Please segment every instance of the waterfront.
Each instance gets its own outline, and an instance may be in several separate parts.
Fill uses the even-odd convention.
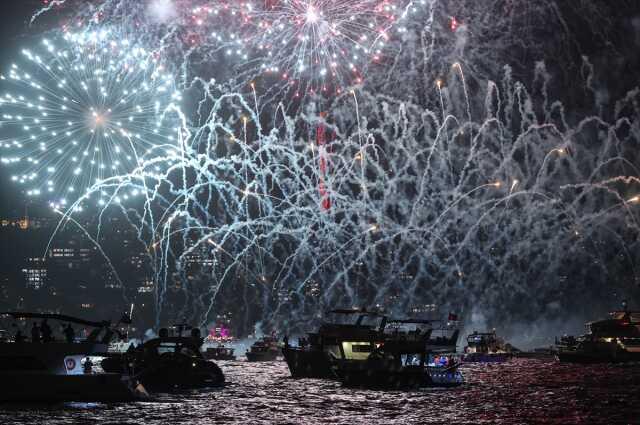
[[[249,363],[240,361],[220,362],[229,382],[224,389],[162,396],[152,402],[108,405],[102,404],[68,404],[53,406],[13,405],[0,407],[0,424],[74,424],[78,423],[157,424],[214,424],[221,423],[280,424],[293,423],[316,424],[436,424],[455,423],[476,424],[480,423],[617,424],[640,423],[640,365],[582,365],[562,364],[549,360],[518,359],[504,364],[466,364],[462,369],[468,382],[462,388],[451,390],[427,390],[416,392],[387,392],[343,389],[338,382],[290,379],[285,362]]]

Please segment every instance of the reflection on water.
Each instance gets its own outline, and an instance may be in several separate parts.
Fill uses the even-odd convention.
[[[148,424],[281,423],[377,424],[476,423],[552,423],[556,424],[577,423],[640,423],[640,365],[603,365],[591,366],[560,364],[550,361],[519,359],[503,364],[467,364],[462,368],[468,383],[464,387],[451,390],[425,390],[417,392],[387,392],[345,389],[335,382],[314,380],[291,380],[284,362],[253,363],[237,362],[219,362],[230,382],[225,388],[212,391],[160,395],[154,402],[108,405],[100,404],[71,404],[52,406],[3,406],[0,410],[0,424],[69,424],[81,422]]]

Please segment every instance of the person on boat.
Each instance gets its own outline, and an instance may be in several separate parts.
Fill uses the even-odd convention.
[[[34,321],[31,331],[31,338],[33,343],[40,343],[41,341],[41,331],[39,326]]]
[[[26,337],[22,334],[21,330],[18,330],[15,335],[14,339],[15,343],[21,343],[25,342]]]
[[[43,319],[40,326],[42,336],[42,340],[44,343],[48,343],[52,341],[52,330],[48,324],[47,319]]]
[[[70,324],[66,324],[68,325],[64,328],[64,333],[67,343],[73,343],[75,339],[75,332],[71,325]]]
[[[83,370],[84,374],[92,374],[93,363],[89,357],[86,357],[84,363],[84,365]]]

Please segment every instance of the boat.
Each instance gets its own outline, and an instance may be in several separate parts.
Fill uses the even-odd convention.
[[[383,331],[386,325],[387,317],[381,313],[364,309],[337,309],[327,312],[327,316],[334,317],[335,321],[322,323],[317,332],[310,333],[295,347],[286,343],[282,351],[293,378],[335,379],[334,361],[341,358],[346,359],[366,359],[372,350],[372,346],[381,343],[383,339]],[[352,323],[342,323],[346,321]],[[351,318],[356,317],[355,321]]]
[[[236,360],[236,357],[234,353],[234,349],[223,344],[219,344],[216,346],[203,346],[202,353],[204,358],[208,360]]]
[[[514,358],[533,359],[546,360],[555,358],[557,354],[557,350],[553,347],[539,347],[529,351],[517,351],[512,354]]]
[[[578,337],[565,336],[557,342],[557,357],[560,362],[583,363],[615,363],[640,361],[640,311],[626,311],[626,305],[624,310],[609,312],[610,318],[585,324],[589,333]]]
[[[198,329],[193,329],[191,336],[169,336],[167,329],[161,329],[157,338],[150,339],[137,347],[129,349],[126,353],[110,353],[108,357],[102,360],[101,365],[105,371],[116,373],[127,373],[140,382],[150,391],[165,391],[182,390],[217,387],[223,385],[225,381],[224,375],[220,368],[214,363],[205,359],[200,350],[203,342]]]
[[[63,315],[20,312],[7,312],[0,315],[17,320],[28,320],[59,321],[94,328],[89,337],[83,341],[61,341],[53,339],[43,342],[28,341],[22,336],[11,341],[5,340],[0,343],[0,402],[124,402],[148,398],[145,388],[124,373],[104,373],[92,368],[92,358],[106,355],[108,351],[109,335],[114,333],[109,322],[94,322]],[[103,333],[104,337],[98,341],[97,337]]]
[[[399,326],[415,325],[415,334],[420,334],[419,326],[427,326],[427,330],[424,349],[431,353],[455,352],[459,330],[449,326],[433,326],[441,321],[423,320],[390,320],[384,313],[363,309],[338,309],[327,312],[327,316],[334,317],[335,321],[323,323],[317,332],[309,334],[298,347],[289,346],[288,342],[282,350],[293,378],[336,379],[336,362],[341,360],[348,361],[363,361],[386,341],[402,338]]]
[[[263,336],[250,347],[246,352],[247,361],[251,362],[270,361],[276,361],[281,352],[281,350],[277,340],[274,336]]]
[[[365,360],[349,359],[340,359],[335,361],[335,373],[344,386],[351,387],[362,387],[370,389],[394,390],[415,389],[427,387],[455,387],[464,384],[464,377],[458,369],[459,365],[454,356],[441,353],[435,353],[430,350],[431,329],[424,332],[419,331],[397,332],[385,337],[383,343],[375,345]],[[407,319],[402,323],[410,323]]]
[[[516,349],[509,344],[506,344],[503,339],[497,336],[495,330],[488,332],[479,332],[475,331],[467,337],[467,345],[464,350],[464,354],[462,358],[463,362],[498,363],[505,362],[512,358],[513,354],[519,350]]]

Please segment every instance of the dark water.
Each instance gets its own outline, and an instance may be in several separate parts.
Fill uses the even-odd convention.
[[[560,364],[552,361],[520,359],[503,364],[465,365],[463,369],[467,382],[465,386],[452,390],[428,390],[416,392],[385,392],[345,389],[335,382],[290,379],[285,362],[262,363],[219,362],[230,383],[222,390],[175,395],[163,395],[155,402],[108,405],[71,404],[48,406],[0,406],[0,424],[70,424],[74,423],[189,424],[245,423],[250,424],[290,423],[369,424],[446,424],[450,423],[489,424],[549,423],[554,424],[615,424],[640,423],[640,365],[611,365],[589,366]]]

